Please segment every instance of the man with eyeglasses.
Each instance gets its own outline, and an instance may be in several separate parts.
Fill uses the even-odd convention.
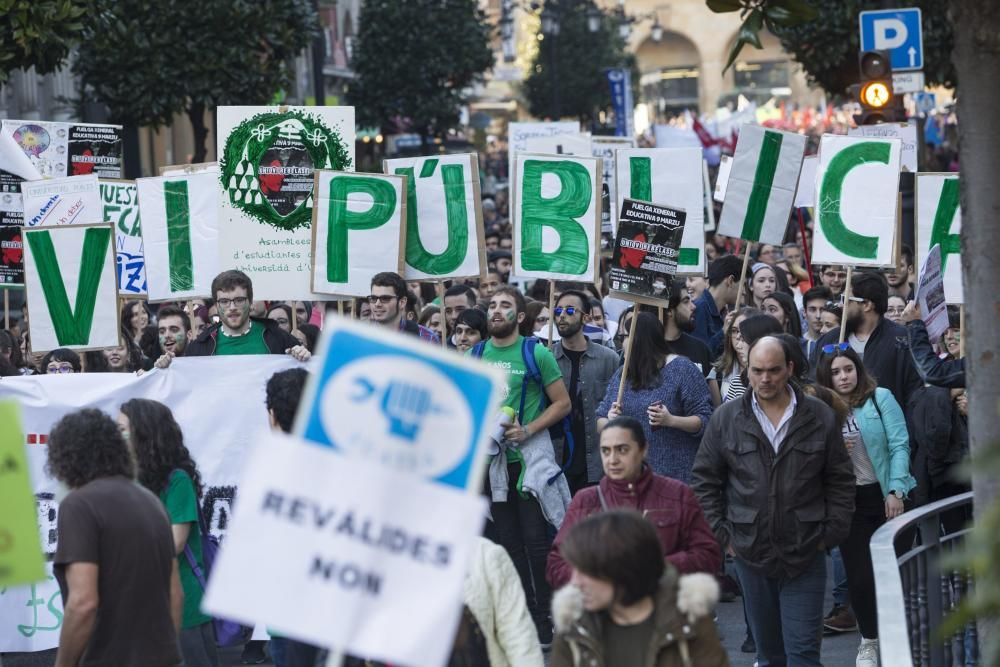
[[[884,317],[888,304],[888,286],[883,274],[866,271],[853,273],[851,285],[851,297],[845,305],[846,329],[846,341],[861,357],[867,370],[876,379],[878,386],[890,389],[899,404],[905,411],[910,397],[922,384],[910,354],[906,329]],[[835,345],[839,342],[839,328],[835,328],[820,338],[810,358],[810,365],[814,372],[824,346]]]
[[[847,274],[846,268],[841,265],[829,265],[822,267],[820,273],[820,281],[822,285],[828,288],[835,297],[839,297],[843,293],[846,284]]]
[[[212,282],[212,293],[221,321],[208,327],[194,340],[189,343],[184,353],[184,357],[266,354],[288,354],[300,361],[307,361],[311,356],[307,348],[303,346],[289,333],[281,329],[277,321],[251,317],[251,307],[253,300],[252,282],[246,274],[237,270],[228,270],[219,274]],[[167,367],[174,356],[170,352],[164,366],[158,361],[158,367]]]
[[[590,298],[582,292],[568,289],[559,296],[552,314],[561,339],[552,346],[552,353],[561,371],[564,382],[569,378],[568,385],[571,407],[569,418],[571,439],[564,437],[562,463],[571,494],[575,495],[581,489],[597,483],[603,472],[599,448],[596,408],[603,399],[609,382],[618,366],[618,354],[611,349],[588,338],[584,333],[584,326],[590,315]]]
[[[432,330],[404,317],[407,301],[407,284],[399,274],[392,272],[382,272],[377,274],[372,278],[368,300],[371,312],[370,321],[375,324],[394,331],[398,331],[411,335],[415,335],[426,341],[440,344],[440,338]]]

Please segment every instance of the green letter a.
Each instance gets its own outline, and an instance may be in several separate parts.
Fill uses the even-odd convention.
[[[521,264],[525,270],[572,274],[586,274],[590,258],[589,240],[586,231],[576,219],[584,214],[590,208],[593,191],[589,173],[583,165],[570,161],[553,161],[525,160],[522,193]],[[552,198],[542,198],[542,180],[545,173],[553,174],[558,178],[561,186],[559,194]],[[559,235],[559,245],[556,251],[548,254],[542,250],[543,230],[546,226],[553,228]]]
[[[101,273],[104,269],[111,237],[111,228],[100,227],[85,230],[75,306],[71,308],[58,260],[51,237],[51,231],[33,231],[25,234],[35,262],[46,303],[59,345],[85,345],[89,342]]]
[[[329,189],[331,202],[328,216],[327,253],[326,279],[332,283],[348,283],[348,230],[370,230],[380,227],[390,220],[397,204],[396,193],[392,183],[383,179],[360,176],[334,176],[330,182]],[[347,208],[349,197],[361,194],[368,194],[374,199],[370,209],[360,212],[351,211]]]

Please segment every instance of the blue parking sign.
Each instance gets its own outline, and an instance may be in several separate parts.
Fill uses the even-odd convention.
[[[326,321],[318,350],[319,368],[312,373],[296,419],[294,432],[310,443],[333,448],[346,455],[359,457],[433,481],[479,493],[486,460],[485,455],[489,429],[495,424],[502,389],[506,384],[502,373],[485,364],[412,337],[331,315]]]
[[[923,68],[923,53],[921,11],[919,7],[899,9],[877,10],[860,12],[859,17],[861,51],[885,50],[890,52],[891,65],[894,71],[918,70]]]

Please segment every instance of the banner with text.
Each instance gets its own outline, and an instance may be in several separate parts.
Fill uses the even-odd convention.
[[[99,188],[103,209],[103,220],[112,224],[116,241],[118,286],[119,293],[124,296],[142,296],[147,294],[147,283],[139,211],[137,186],[134,181],[107,179],[100,179]]]
[[[626,199],[623,204],[608,280],[611,295],[618,298],[666,307],[669,301],[672,281],[677,272],[681,241],[683,236],[686,215],[685,211],[655,204]]]
[[[404,276],[406,280],[443,280],[449,278],[479,277],[485,265],[484,233],[479,185],[478,158],[477,154],[454,154],[429,157],[391,159],[384,162],[384,173],[406,176],[406,262]]]
[[[894,255],[898,216],[898,195],[901,143],[899,139],[870,139],[825,134],[821,140],[816,176],[816,227],[812,259],[813,264],[837,264],[892,269],[896,264]]]
[[[616,175],[618,207],[620,211],[625,198],[648,202],[655,202],[684,210],[687,214],[677,270],[679,275],[704,275],[705,269],[704,202],[703,161],[701,148],[663,148],[649,149],[638,148],[617,151]]]
[[[112,226],[98,225],[24,229],[24,247],[26,295],[30,310],[29,328],[32,352],[42,353],[61,348],[88,350],[119,346],[120,331]]]
[[[961,218],[959,173],[946,173],[917,173],[915,183],[915,203],[917,259],[918,266],[923,266],[933,246],[940,245],[940,263],[945,295],[948,304],[964,304],[961,258]]]
[[[228,526],[240,473],[250,447],[259,435],[270,430],[265,405],[265,384],[274,372],[301,365],[286,355],[178,358],[167,371],[156,370],[138,377],[132,374],[108,373],[53,375],[5,378],[0,383],[0,399],[11,399],[20,405],[30,473],[37,506],[37,518],[43,551],[51,557],[57,546],[57,483],[45,473],[46,441],[52,426],[67,413],[86,407],[102,409],[114,418],[120,405],[131,398],[148,398],[168,405],[182,429],[186,445],[198,467],[205,487],[200,506],[212,533],[222,538]],[[62,616],[62,600],[48,563],[46,580],[29,586],[0,587],[0,652],[43,651],[57,646]],[[221,430],[217,408],[226,405],[225,427]]]
[[[357,297],[369,296],[371,279],[378,273],[389,271],[402,274],[405,261],[406,243],[406,203],[407,177],[319,170],[315,174],[316,204],[314,208],[312,251],[314,262],[312,273],[312,292]]]
[[[199,297],[215,298],[211,291],[211,283],[223,267],[233,267],[237,261],[233,255],[228,258],[229,262],[220,264],[219,243],[219,216],[220,194],[215,173],[200,173],[180,176],[166,176],[137,179],[142,240],[144,251],[149,300],[153,302],[181,300]]]
[[[314,171],[320,169],[344,171],[354,168],[355,132],[353,107],[222,107],[218,108],[218,151],[222,197],[219,234],[220,265],[225,269],[234,268],[245,272],[253,281],[255,298],[263,300],[315,299],[310,287]]]
[[[24,227],[31,227],[95,223],[103,221],[103,209],[100,198],[98,177],[92,174],[39,181],[25,182],[21,184],[24,207]]]
[[[807,140],[804,135],[768,129],[752,124],[742,126],[725,189],[725,199],[718,230],[719,234],[749,241],[780,245],[784,239],[794,198]]]

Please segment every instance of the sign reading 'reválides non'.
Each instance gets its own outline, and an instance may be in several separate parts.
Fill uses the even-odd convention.
[[[897,231],[898,192],[901,152],[900,139],[860,138],[836,135],[824,135],[821,140],[816,179],[816,224],[812,261],[817,264],[836,264],[882,268],[895,267],[895,240]]]
[[[512,167],[513,179],[512,210],[513,242],[513,273],[519,277],[594,282],[598,275],[602,180],[601,162],[600,158],[516,153]]]
[[[917,263],[922,267],[934,245],[940,245],[940,263],[945,295],[947,303],[964,304],[964,297],[962,277],[960,232],[962,223],[958,173],[918,173],[915,182]]]
[[[726,236],[770,244],[782,244],[787,227],[789,216],[793,203],[806,144],[806,137],[800,134],[768,129],[752,124],[746,124],[741,128],[725,191],[725,198],[718,233]]]
[[[24,230],[24,252],[27,299],[30,312],[29,327],[32,351],[40,354],[58,348],[88,350],[118,346],[120,335],[113,235],[111,225],[98,225],[47,227]]]
[[[406,260],[404,277],[408,280],[442,280],[448,278],[479,277],[485,265],[484,235],[479,184],[478,159],[475,154],[454,154],[388,160],[384,162],[385,173],[406,177]]]
[[[705,269],[704,246],[704,189],[702,148],[625,149],[616,151],[616,174],[618,207],[620,211],[625,198],[647,202],[657,202],[684,210],[687,215],[678,263],[677,273],[681,275],[692,274],[703,275]]]
[[[358,297],[370,295],[371,279],[379,272],[402,273],[406,248],[406,204],[407,176],[402,176],[320,170],[315,173],[316,202],[314,209],[312,291],[316,293]]]
[[[262,440],[253,451],[240,484],[240,499],[205,599],[205,608],[220,615],[259,623],[317,644],[395,664],[441,666],[447,663],[462,606],[462,591],[469,554],[485,520],[486,504],[480,494],[487,442],[504,383],[502,374],[492,367],[408,337],[333,316],[326,320],[319,346],[320,364],[309,378],[293,430],[298,437]],[[249,573],[277,569],[283,574],[245,586]]]
[[[671,283],[677,272],[680,247],[685,225],[686,214],[683,210],[627,199],[623,202],[608,280],[612,295],[624,299],[661,305],[666,305],[669,300]]]
[[[240,269],[253,280],[255,298],[266,300],[315,298],[310,289],[311,258],[310,254],[314,177],[314,170],[351,170],[354,165],[354,107],[222,107],[218,108],[218,150],[220,171],[217,176],[222,192],[219,253],[222,267]]]
[[[201,297],[215,297],[211,293],[211,282],[220,271],[218,216],[220,197],[216,174],[201,173],[137,179],[143,245],[149,300],[153,302],[179,300]],[[236,260],[231,257],[229,267]]]

